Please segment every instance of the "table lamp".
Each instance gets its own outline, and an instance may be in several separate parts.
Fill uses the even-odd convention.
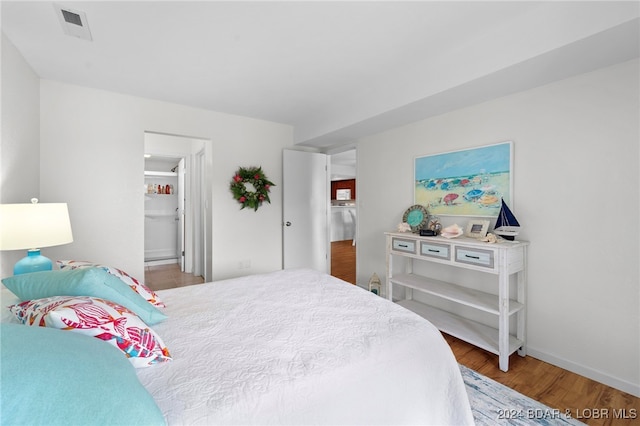
[[[51,260],[40,254],[40,248],[66,244],[73,241],[67,203],[47,203],[39,204],[38,199],[32,198],[31,203],[17,204],[0,204],[0,250],[15,250],[28,249],[26,257],[17,262],[14,266],[14,275],[40,271],[52,270],[52,264]]]

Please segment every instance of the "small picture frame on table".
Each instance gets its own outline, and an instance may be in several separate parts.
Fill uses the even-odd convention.
[[[484,238],[486,235],[490,224],[490,220],[475,220],[473,219],[468,221],[466,229],[465,236],[472,238]]]

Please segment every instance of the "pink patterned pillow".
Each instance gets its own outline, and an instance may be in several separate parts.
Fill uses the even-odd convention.
[[[30,326],[40,326],[68,330],[100,339],[105,341],[121,350],[129,359],[135,368],[147,367],[157,363],[170,361],[172,359],[168,350],[159,336],[134,313],[125,308],[107,300],[85,296],[55,296],[47,298],[32,300],[9,306],[10,311],[23,323]]]
[[[66,269],[72,269],[92,267],[98,267],[102,268],[109,273],[117,277],[131,287],[135,292],[139,294],[154,306],[162,308],[166,307],[166,306],[154,291],[144,284],[120,269],[91,262],[86,261],[64,260],[57,260],[56,263],[61,270]]]

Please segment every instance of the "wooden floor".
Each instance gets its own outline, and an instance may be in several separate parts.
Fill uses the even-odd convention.
[[[444,335],[459,363],[546,405],[563,413],[569,413],[573,417],[589,425],[640,425],[640,399],[623,392],[529,356],[524,357],[514,354],[510,357],[509,371],[505,373],[499,370],[497,356],[448,335]]]
[[[640,424],[640,399],[633,396],[529,356],[523,357],[515,354],[510,357],[509,371],[505,373],[499,370],[497,356],[453,337],[444,335],[459,363],[546,405],[563,413],[568,413],[582,422],[591,425],[633,425]],[[145,268],[145,283],[155,290],[189,285],[203,282],[202,278],[180,273],[178,266],[174,264]],[[355,264],[355,248],[350,241],[332,242],[331,274],[348,282],[356,283]]]
[[[204,281],[203,277],[190,274],[182,273],[178,264],[174,262],[173,264],[150,266],[145,266],[145,284],[154,291],[177,287],[181,287],[189,285],[203,283]]]
[[[331,242],[331,275],[356,285],[356,247],[353,245],[352,240],[345,240]]]

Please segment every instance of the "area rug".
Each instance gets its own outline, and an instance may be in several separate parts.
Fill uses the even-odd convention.
[[[476,426],[511,425],[583,425],[583,423],[571,418],[566,417],[564,413],[559,410],[551,408],[508,387],[503,385],[464,366],[460,365],[462,376],[465,383]]]

